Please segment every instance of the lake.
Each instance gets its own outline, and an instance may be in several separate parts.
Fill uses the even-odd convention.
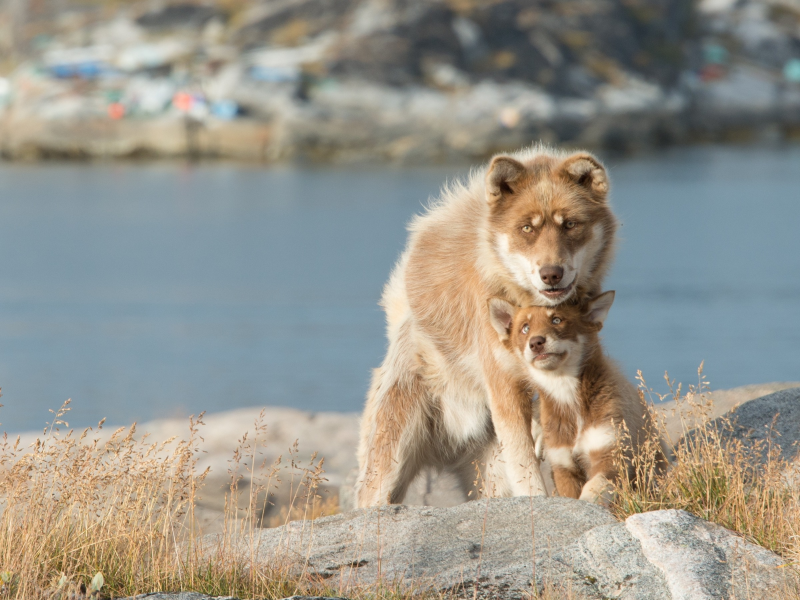
[[[248,406],[284,405],[313,410],[357,411],[361,408],[372,368],[380,365],[385,348],[383,315],[377,304],[384,283],[405,242],[405,225],[447,179],[465,174],[466,168],[359,168],[257,167],[226,164],[4,164],[0,165],[0,373],[2,430],[15,431],[41,428],[50,418],[48,411],[72,397],[71,426],[93,425],[102,417],[115,424]],[[800,377],[800,147],[781,148],[692,148],[631,159],[608,159],[612,180],[611,202],[622,223],[617,258],[606,286],[618,293],[603,333],[607,349],[632,378],[640,368],[651,385],[664,392],[663,373],[690,384],[701,361],[713,389]]]

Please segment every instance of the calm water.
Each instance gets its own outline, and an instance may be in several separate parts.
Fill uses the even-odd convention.
[[[226,165],[187,167],[172,165],[4,165],[0,165],[0,383],[3,393],[0,421],[8,431],[38,428],[49,419],[49,409],[72,397],[71,425],[93,424],[103,416],[116,423],[257,405],[288,405],[306,409],[355,411],[361,407],[371,368],[380,364],[384,349],[383,316],[376,304],[389,270],[404,245],[405,224],[457,169],[263,169]],[[614,186],[612,202],[623,224],[617,258],[607,287],[618,291],[605,331],[606,346],[633,378],[637,369],[658,386],[665,370],[680,380],[693,382],[701,359],[713,388],[800,378],[800,147],[788,151],[692,149],[627,161],[610,161]]]

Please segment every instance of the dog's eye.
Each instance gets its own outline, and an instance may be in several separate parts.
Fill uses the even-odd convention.
[[[530,233],[534,230],[533,229],[531,225],[525,225],[522,227],[522,231],[525,233]]]
[[[554,317],[551,321],[552,324],[557,325],[561,323],[562,319],[558,317]]]
[[[576,226],[576,222],[572,220],[568,220],[570,221],[566,221],[565,224],[564,223],[566,229],[571,229],[575,227]]]
[[[524,324],[521,329],[521,333],[523,334],[527,334],[528,333],[530,329],[528,324]]]

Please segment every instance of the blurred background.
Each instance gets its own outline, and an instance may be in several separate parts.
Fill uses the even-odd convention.
[[[605,161],[612,175],[612,203],[623,224],[618,255],[607,286],[618,294],[604,333],[608,351],[633,379],[638,369],[662,392],[664,370],[679,381],[694,382],[702,360],[713,389],[800,378],[800,187],[800,0],[227,0],[195,2],[148,0],[0,0],[0,372],[2,429],[13,431],[39,428],[65,399],[73,398],[71,425],[91,425],[106,416],[113,424],[263,405],[337,411],[360,411],[372,368],[380,365],[385,347],[383,316],[377,305],[382,287],[405,242],[405,224],[448,181],[493,154],[537,142],[595,150]]]

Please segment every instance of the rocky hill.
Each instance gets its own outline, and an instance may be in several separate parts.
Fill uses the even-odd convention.
[[[59,17],[37,22],[38,37],[16,41],[18,67],[0,82],[0,147],[6,157],[215,156],[265,160],[302,158],[327,161],[384,160],[415,162],[480,159],[496,151],[539,141],[631,151],[665,144],[706,140],[793,140],[800,131],[800,6],[793,0],[580,0],[528,2],[521,0],[301,0],[146,3],[133,1],[121,12],[102,11],[78,0],[61,0]],[[21,17],[5,15],[6,24]]]

